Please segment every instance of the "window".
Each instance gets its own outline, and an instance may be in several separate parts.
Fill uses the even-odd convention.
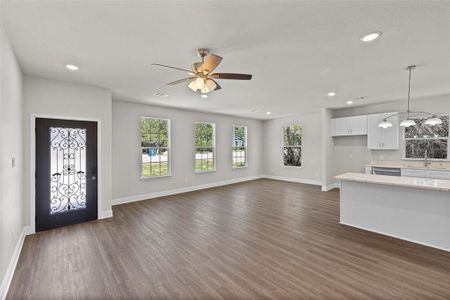
[[[215,123],[207,123],[197,122],[195,129],[195,172],[206,172],[215,170]]]
[[[292,124],[283,128],[283,150],[284,166],[288,166],[301,167],[302,163],[301,164],[302,152],[302,126],[299,124]]]
[[[425,125],[426,119],[414,119],[416,125],[404,129],[405,143],[405,158],[416,159],[425,159],[425,152],[427,152],[427,157],[431,159],[448,159],[449,128],[449,116],[443,116],[439,118],[442,120],[442,124],[433,126]]]
[[[232,168],[239,168],[246,167],[247,165],[247,126],[233,126],[233,136],[232,159]]]
[[[170,120],[146,117],[141,117],[140,122],[141,144],[141,178],[146,178],[166,176],[170,176]]]

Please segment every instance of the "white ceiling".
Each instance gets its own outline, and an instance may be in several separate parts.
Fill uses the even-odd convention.
[[[411,63],[419,65],[413,73],[412,97],[425,97],[450,93],[450,2],[407,2],[364,1],[354,2],[308,2],[204,1],[110,2],[2,1],[4,24],[24,73],[66,81],[91,84],[111,89],[115,98],[125,100],[265,119],[264,111],[272,111],[272,117],[315,111],[323,107],[346,107],[345,101],[353,97],[368,96],[367,100],[361,101],[356,105],[402,99],[407,95],[407,73],[403,68]],[[155,62],[186,68],[198,60],[195,49],[199,47],[207,47],[225,58],[216,71],[250,73],[254,75],[251,81],[220,80],[223,89],[214,93],[207,99],[203,99],[183,85],[172,87],[165,83],[184,77],[183,73],[150,66]],[[378,30],[383,32],[382,37],[371,43],[363,43],[358,40],[362,34]],[[69,63],[81,66],[78,72],[69,72],[63,66]],[[152,95],[157,91],[166,92],[170,96],[162,99]],[[337,96],[333,98],[325,96],[330,91],[337,91]],[[251,113],[252,109],[259,109],[259,113]]]

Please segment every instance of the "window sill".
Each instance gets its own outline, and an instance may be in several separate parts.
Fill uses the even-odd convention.
[[[301,169],[304,167],[302,166],[288,166],[282,165],[282,167],[286,168],[290,168]]]
[[[141,181],[145,181],[151,179],[149,180],[154,179],[163,178],[172,177],[172,174],[167,174],[169,175],[153,176],[144,176],[146,177],[141,176],[140,179]]]
[[[194,171],[195,174],[209,173],[213,173],[216,172],[216,169],[212,170],[208,170],[202,171]]]
[[[232,167],[233,170],[245,169],[249,167],[247,166],[243,166],[239,167]]]
[[[407,161],[412,161],[425,162],[425,159],[423,158],[403,158],[400,160]],[[436,162],[449,162],[450,160],[448,159],[427,159],[427,161]]]

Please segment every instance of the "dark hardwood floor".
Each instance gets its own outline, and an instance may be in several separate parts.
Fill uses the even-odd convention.
[[[339,224],[339,191],[321,192],[318,187],[263,179],[249,182],[122,205],[113,207],[114,218],[65,227],[29,236],[26,239],[7,299],[223,299],[294,299],[309,298],[332,299],[450,299],[450,253],[345,226]]]

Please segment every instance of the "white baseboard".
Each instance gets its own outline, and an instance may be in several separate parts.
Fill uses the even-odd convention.
[[[35,232],[28,226],[23,228],[15,247],[9,264],[1,282],[0,289],[0,299],[3,300],[5,299],[10,285],[13,277],[14,273],[22,248],[24,242],[25,236]]]
[[[232,179],[223,181],[215,182],[201,185],[185,187],[181,188],[164,191],[138,195],[116,198],[112,200],[112,205],[116,205],[155,198],[161,197],[183,193],[205,189],[215,187],[227,185],[242,182],[259,179],[263,176],[253,176],[241,178]]]
[[[305,179],[296,178],[288,177],[277,176],[269,175],[263,175],[260,177],[265,178],[275,180],[293,182],[307,184],[313,185],[317,185],[322,186],[322,182],[321,181]]]
[[[107,210],[105,211],[100,211],[98,214],[98,219],[102,219],[111,218],[113,217],[113,211],[111,210]]]
[[[340,188],[340,184],[338,183],[334,183],[326,186],[322,186],[322,191],[329,191],[336,188]]]
[[[356,228],[363,230],[368,231],[387,236],[406,241],[437,249],[442,250],[448,252],[450,252],[450,249],[437,246],[434,245],[421,242],[411,239],[403,237],[385,233],[383,232],[367,228],[361,226],[353,225],[345,222],[339,221],[340,224]]]

